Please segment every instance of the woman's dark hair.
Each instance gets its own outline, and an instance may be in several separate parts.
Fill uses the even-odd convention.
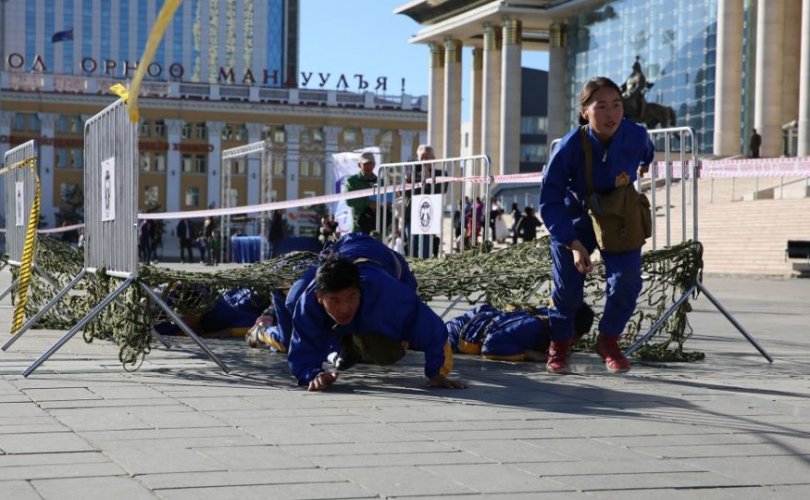
[[[317,270],[315,278],[315,283],[316,291],[323,293],[329,293],[336,292],[350,288],[355,288],[360,289],[361,285],[361,281],[358,266],[350,260],[332,254],[325,259],[320,265]]]
[[[519,210],[517,202],[513,202],[512,205],[511,210],[514,211],[518,211],[519,213]]]
[[[603,88],[610,88],[616,91],[621,98],[622,92],[619,86],[609,78],[600,76],[592,78],[584,85],[580,93],[579,100],[580,107],[579,120],[579,125],[584,125],[589,122],[582,115],[581,110],[588,106],[593,101],[593,97],[595,93]]]

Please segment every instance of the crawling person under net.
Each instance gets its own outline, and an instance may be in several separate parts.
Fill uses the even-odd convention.
[[[411,274],[404,259],[386,262],[378,258],[391,250],[372,238],[352,233],[338,241],[316,270],[314,278],[307,285],[294,305],[292,317],[292,333],[288,354],[289,365],[299,384],[311,391],[325,390],[338,380],[338,372],[324,371],[323,363],[332,359],[338,371],[342,371],[358,363],[390,365],[404,357],[407,350],[424,351],[427,387],[452,388],[466,388],[466,383],[448,377],[452,364],[452,351],[447,340],[447,331],[443,322],[417,295],[414,284],[402,280],[402,276]]]
[[[523,310],[507,312],[496,308],[488,304],[483,304],[447,322],[448,339],[454,352],[479,355],[487,359],[518,362],[523,361],[546,362],[546,354],[550,341],[550,330],[548,318],[548,308],[539,308],[534,312]],[[574,318],[575,342],[590,332],[594,319],[594,311],[587,305],[583,303]]]

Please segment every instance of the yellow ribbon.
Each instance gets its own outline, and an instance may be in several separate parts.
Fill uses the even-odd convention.
[[[18,298],[13,315],[13,321],[11,331],[12,335],[18,331],[22,326],[27,302],[32,269],[33,260],[36,243],[36,231],[40,215],[40,183],[39,178],[36,172],[36,158],[31,158],[14,165],[9,168],[17,168],[21,165],[29,165],[32,171],[36,184],[34,201],[30,210],[21,263],[18,290]]]
[[[156,20],[148,39],[146,46],[131,84],[126,98],[112,88],[110,90],[119,95],[127,104],[130,119],[132,123],[136,123],[139,118],[137,105],[139,89],[143,78],[148,67],[151,63],[155,53],[166,29],[182,0],[166,0]]]

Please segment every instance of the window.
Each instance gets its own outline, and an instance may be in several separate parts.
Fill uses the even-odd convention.
[[[199,173],[202,174],[206,173],[207,169],[207,155],[195,155],[194,162],[195,173]]]
[[[324,142],[323,132],[323,128],[316,128],[312,129],[312,139],[314,143],[320,144]]]
[[[234,188],[230,188],[228,192],[228,194],[227,201],[228,199],[229,203],[227,206],[231,207],[238,206],[239,198],[239,193],[238,189]]]
[[[195,138],[198,139],[204,140],[208,138],[207,128],[205,123],[203,122],[201,123],[197,123],[195,126]]]
[[[246,127],[243,125],[234,125],[234,132],[233,136],[235,141],[243,141],[247,140],[247,136],[248,136]]]
[[[151,135],[150,132],[150,123],[147,121],[142,121],[139,126],[138,135],[141,137],[148,137]]]
[[[286,133],[284,129],[282,128],[277,128],[273,133],[273,142],[281,144],[286,143]]]
[[[151,157],[150,153],[144,152],[139,153],[139,157],[140,171],[147,172],[151,171]]]
[[[159,202],[159,186],[144,186],[144,204],[148,206],[151,205],[157,205]]]
[[[321,159],[313,159],[310,164],[310,174],[312,177],[319,178],[323,176],[323,167]]]
[[[84,151],[80,148],[70,148],[70,152],[71,162],[72,168],[83,169],[83,155]]]
[[[154,122],[154,127],[153,129],[155,138],[156,137],[165,137],[166,133],[165,125],[163,121],[158,121]]]
[[[182,170],[183,173],[193,173],[193,159],[191,154],[183,154],[181,158]]]
[[[57,132],[64,133],[68,132],[69,128],[69,117],[62,115],[57,118],[55,126],[55,131]]]
[[[284,177],[286,170],[286,161],[282,158],[273,158],[273,175],[276,177]]]
[[[541,163],[546,161],[547,157],[547,145],[543,144],[521,144],[521,153],[520,162],[530,162]]]
[[[350,130],[344,130],[343,133],[343,139],[344,143],[349,144],[355,144],[357,140],[357,135],[355,130],[348,129]]]
[[[55,148],[54,152],[56,168],[63,169],[69,168],[69,161],[68,152],[67,148]]]
[[[190,187],[186,189],[185,200],[185,205],[188,207],[199,207],[199,187]]]
[[[182,129],[181,135],[182,139],[190,139],[192,134],[192,125],[188,123],[185,123]]]
[[[153,164],[154,166],[154,170],[158,172],[165,172],[166,166],[166,157],[165,153],[154,153],[153,156],[154,160]]]
[[[306,158],[301,158],[299,162],[299,177],[310,177],[310,160]]]
[[[311,129],[307,128],[305,128],[302,132],[300,136],[300,140],[301,144],[307,145],[311,145],[313,141],[312,140],[312,133]]]
[[[531,135],[546,134],[547,132],[548,121],[547,117],[533,116],[523,116],[521,119],[521,134]]]

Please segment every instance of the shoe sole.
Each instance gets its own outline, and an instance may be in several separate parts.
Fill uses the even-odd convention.
[[[612,374],[621,374],[629,372],[631,369],[631,367],[621,368],[611,368],[606,366],[607,371]]]
[[[547,367],[546,369],[547,373],[555,375],[566,375],[574,373],[568,368],[558,370],[554,370]]]

